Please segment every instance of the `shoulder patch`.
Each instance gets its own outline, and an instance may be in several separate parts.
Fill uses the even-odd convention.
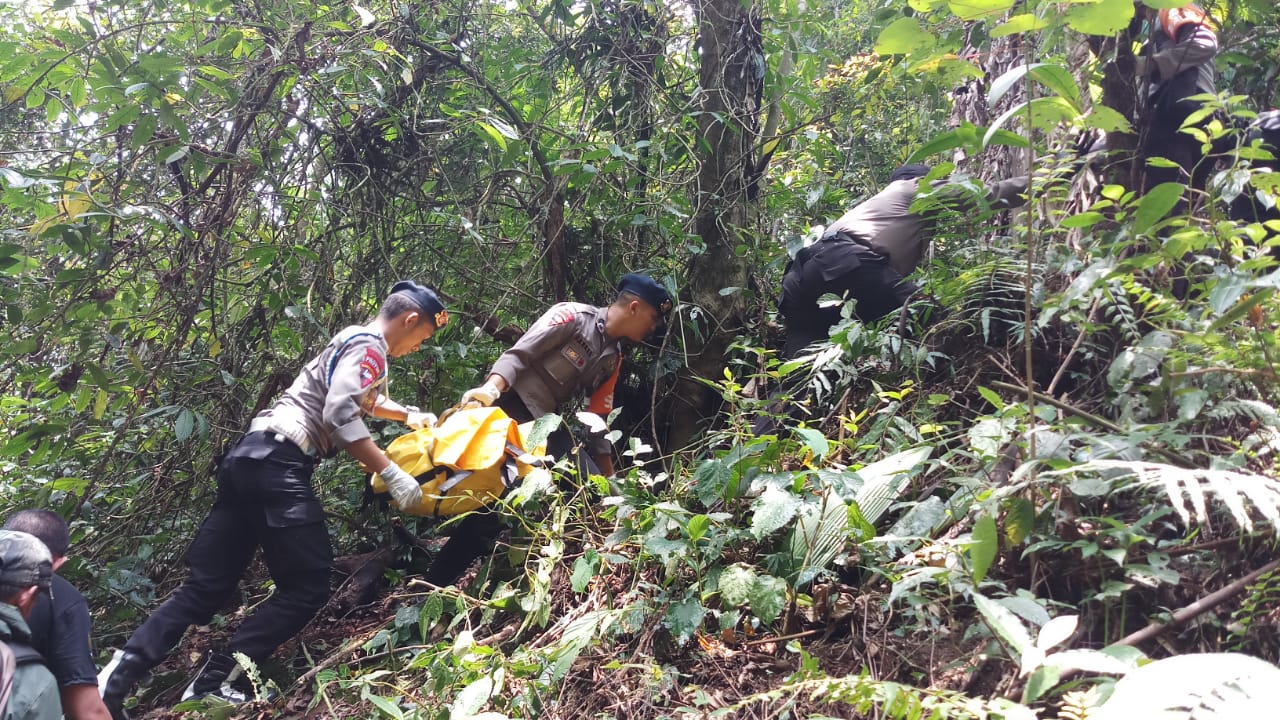
[[[555,327],[573,322],[575,318],[575,313],[569,307],[563,307],[554,311],[548,323],[549,327]]]
[[[381,378],[385,372],[385,360],[373,348],[366,348],[366,352],[360,363],[359,368],[361,388],[366,388]]]

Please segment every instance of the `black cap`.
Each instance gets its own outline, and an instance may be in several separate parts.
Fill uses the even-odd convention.
[[[51,584],[52,572],[52,557],[49,550],[44,543],[34,536],[24,532],[8,530],[0,530],[0,585],[10,588],[25,589],[34,585],[48,593]]]
[[[901,180],[912,179],[923,177],[930,172],[930,167],[922,163],[916,163],[903,165],[894,170],[890,177],[890,182]]]
[[[412,281],[406,280],[395,283],[390,294],[403,294],[408,296],[428,315],[433,318],[437,329],[444,327],[448,321],[448,313],[434,290]]]
[[[663,286],[647,275],[636,273],[631,273],[624,276],[620,281],[618,287],[618,293],[628,293],[645,301],[664,315],[672,309],[672,300],[670,295]]]

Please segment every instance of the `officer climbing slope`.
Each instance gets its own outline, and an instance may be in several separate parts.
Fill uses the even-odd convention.
[[[232,653],[243,653],[257,664],[306,625],[328,599],[332,550],[322,507],[310,483],[316,463],[344,449],[366,467],[378,471],[401,506],[416,504],[422,496],[418,481],[390,461],[372,439],[362,417],[368,416],[400,421],[416,429],[436,422],[433,415],[397,404],[386,397],[387,357],[401,357],[413,352],[447,323],[448,315],[434,290],[410,281],[397,282],[375,318],[366,325],[345,327],[305,367],[276,403],[253,420],[248,431],[218,464],[218,497],[187,553],[190,575],[183,585],[138,628],[106,672],[104,699],[115,720],[126,717],[122,703],[142,677],[171,651],[190,625],[207,623],[232,595],[259,546],[276,588],[273,593],[244,621],[225,649],[212,652],[183,698],[215,695],[232,702],[244,702],[249,696],[231,685],[240,669]]]
[[[648,275],[633,273],[621,278],[615,301],[606,307],[570,302],[555,304],[495,362],[483,385],[465,392],[459,404],[471,407],[497,405],[519,424],[556,412],[578,394],[590,394],[587,409],[604,419],[613,409],[613,393],[619,374],[624,340],[639,344],[660,326],[673,304],[669,293]],[[461,521],[426,575],[426,581],[442,586],[454,583],[476,557],[486,553],[503,525],[496,512],[476,512]],[[589,442],[592,458],[581,457],[580,468],[610,476],[615,472],[610,444],[602,433],[592,433]],[[562,426],[548,438],[547,451],[556,457],[577,456],[577,449],[568,429]]]

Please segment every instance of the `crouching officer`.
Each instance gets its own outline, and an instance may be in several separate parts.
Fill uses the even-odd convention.
[[[435,291],[411,281],[397,282],[375,318],[365,325],[346,327],[304,367],[289,389],[268,409],[252,420],[249,430],[218,464],[218,498],[186,554],[191,576],[136,630],[106,672],[104,701],[116,720],[126,717],[122,704],[139,680],[171,651],[191,624],[206,624],[229,599],[259,546],[275,586],[275,592],[245,620],[224,650],[213,651],[183,698],[217,695],[234,703],[250,699],[230,685],[240,671],[232,654],[240,652],[258,663],[305,626],[328,599],[332,550],[321,504],[310,484],[315,463],[344,449],[366,467],[378,471],[401,506],[415,504],[422,498],[417,480],[390,461],[372,439],[362,419],[366,415],[399,421],[416,428],[434,423],[435,417],[395,403],[386,398],[387,358],[410,354],[447,323],[447,313]]]
[[[894,170],[887,188],[848,211],[829,226],[819,242],[801,250],[785,269],[779,306],[787,335],[783,357],[794,358],[813,342],[827,339],[829,330],[841,319],[840,306],[822,307],[818,300],[827,293],[856,300],[855,315],[863,322],[873,322],[902,306],[919,288],[907,278],[917,267],[929,244],[938,217],[946,210],[974,209],[978,199],[959,186],[937,183],[930,194],[930,206],[913,212],[921,180],[931,171],[925,164],[906,164]],[[998,210],[1023,205],[1029,177],[1023,175],[986,186],[986,202]]]
[[[639,344],[661,325],[672,306],[671,296],[660,284],[647,275],[632,273],[621,278],[614,303],[604,307],[570,302],[555,304],[495,363],[482,386],[466,391],[461,400],[462,406],[497,406],[520,424],[560,410],[561,406],[580,394],[590,394],[587,409],[603,419],[613,410],[613,393],[620,370],[624,339]],[[487,552],[503,525],[495,512],[477,512],[463,518],[426,575],[426,581],[442,586],[454,583],[474,559]],[[592,458],[581,457],[580,468],[608,476],[615,474],[611,446],[602,433],[592,433],[588,441]],[[557,457],[573,456],[578,450],[568,429],[562,426],[548,438],[547,451]]]

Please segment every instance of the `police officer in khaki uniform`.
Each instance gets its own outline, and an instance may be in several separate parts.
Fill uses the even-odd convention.
[[[332,550],[321,504],[310,485],[316,462],[344,450],[387,480],[391,494],[401,506],[416,504],[422,496],[417,480],[390,461],[372,439],[363,418],[369,416],[400,421],[416,429],[436,422],[433,416],[387,399],[387,358],[408,355],[447,323],[447,314],[435,291],[411,281],[396,283],[376,317],[366,325],[346,327],[302,371],[275,404],[252,420],[248,431],[218,464],[218,498],[187,553],[190,575],[186,582],[136,630],[106,672],[104,699],[115,720],[126,717],[122,703],[142,676],[169,653],[190,625],[207,623],[232,595],[257,548],[261,547],[276,590],[246,619],[225,649],[213,652],[183,698],[216,695],[234,703],[249,699],[230,684],[240,672],[232,653],[240,652],[259,663],[306,625],[328,599]]]
[[[793,358],[814,341],[827,339],[829,329],[840,320],[840,307],[821,307],[818,301],[825,293],[856,300],[855,315],[864,322],[875,321],[903,305],[919,288],[905,277],[913,273],[923,255],[940,211],[973,204],[976,199],[959,186],[936,185],[930,196],[930,208],[911,212],[919,191],[919,179],[927,175],[930,167],[921,163],[897,167],[884,190],[848,211],[829,226],[820,241],[801,250],[784,271],[782,296],[779,305],[787,334],[783,357]],[[986,200],[994,207],[1013,207],[1023,205],[1029,178],[1022,176],[989,185]]]
[[[615,302],[605,307],[570,302],[555,304],[494,364],[484,384],[465,393],[460,401],[463,406],[497,405],[519,423],[529,422],[555,411],[578,394],[589,394],[587,410],[604,418],[613,410],[613,395],[620,368],[624,339],[638,344],[656,330],[672,307],[671,295],[648,275],[633,273],[622,277]],[[476,512],[462,520],[428,572],[425,580],[441,586],[453,583],[475,558],[486,552],[503,525],[496,512]],[[614,471],[611,445],[602,433],[591,433],[588,443],[592,458],[582,458],[578,467],[611,477]],[[548,438],[548,452],[558,458],[577,453],[571,433],[563,425]]]

